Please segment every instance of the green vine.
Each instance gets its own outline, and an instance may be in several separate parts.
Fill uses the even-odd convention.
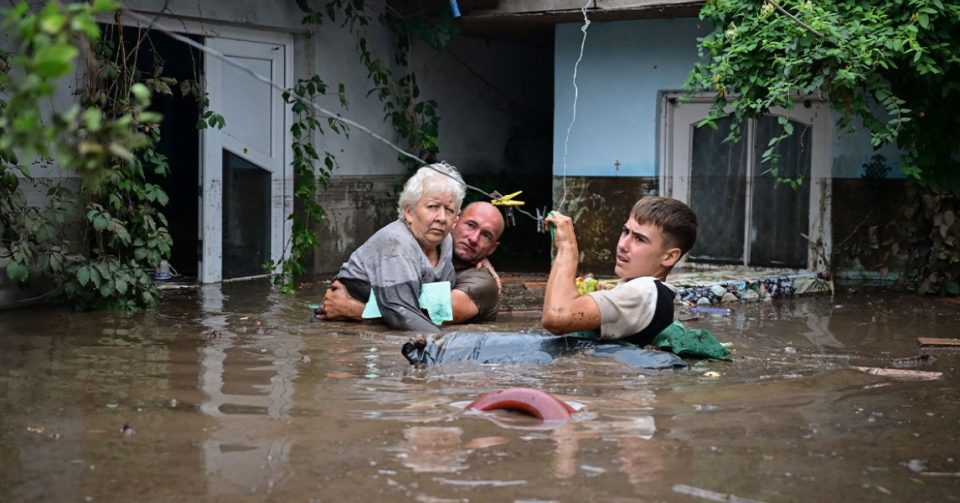
[[[443,48],[460,33],[452,17],[444,9],[440,15],[417,12],[406,15],[386,4],[383,13],[378,17],[383,25],[395,35],[393,65],[389,64],[372,50],[367,31],[371,23],[371,14],[367,11],[364,0],[327,0],[320,9],[314,9],[309,0],[297,0],[298,7],[305,13],[302,23],[321,25],[326,18],[335,23],[339,17],[341,27],[347,27],[356,37],[356,49],[360,62],[365,68],[372,86],[367,95],[376,95],[383,108],[385,121],[389,122],[401,140],[402,146],[415,155],[429,162],[433,162],[438,151],[439,119],[436,100],[421,99],[417,77],[411,66],[411,55],[413,40],[420,39],[436,49]],[[411,172],[419,167],[417,161],[401,154],[397,159]]]
[[[292,108],[295,118],[291,126],[295,196],[301,207],[295,210],[292,219],[292,236],[289,245],[289,253],[282,262],[280,273],[274,276],[274,283],[280,287],[284,293],[293,293],[295,289],[295,277],[306,273],[303,262],[319,244],[312,226],[326,217],[325,211],[316,200],[318,185],[326,186],[337,164],[335,156],[327,150],[321,155],[312,143],[316,133],[325,134],[322,122],[316,118],[309,104],[319,97],[329,95],[328,86],[317,76],[299,81],[292,89],[283,93],[283,98]],[[327,126],[331,131],[349,137],[348,126],[328,117]],[[348,107],[344,86],[340,84],[336,93],[343,108]],[[268,272],[276,269],[271,260],[266,266]]]
[[[731,112],[735,120],[731,138],[738,136],[741,119],[757,117],[776,106],[792,109],[796,95],[826,97],[841,114],[837,125],[844,131],[851,131],[858,120],[869,130],[874,147],[897,141],[906,152],[901,170],[914,179],[939,177],[957,167],[946,168],[924,154],[930,141],[918,133],[928,127],[943,128],[931,120],[916,121],[937,112],[930,107],[960,90],[954,79],[960,65],[953,53],[960,6],[943,2],[919,0],[867,4],[853,0],[819,3],[802,0],[771,0],[747,2],[728,0],[707,1],[699,15],[717,28],[699,44],[700,60],[688,77],[687,89],[715,91],[717,97],[710,115],[702,122],[707,125]],[[776,139],[762,156],[766,162],[775,161]],[[946,107],[953,114],[957,107]],[[784,126],[784,136],[791,134]]]
[[[5,98],[0,99],[0,179],[3,183],[0,196],[0,265],[11,279],[24,285],[34,276],[48,276],[56,287],[52,290],[78,309],[103,308],[139,309],[156,305],[159,291],[148,273],[170,256],[172,242],[162,210],[169,198],[161,187],[147,181],[149,175],[166,176],[169,170],[166,158],[156,150],[160,139],[159,114],[149,111],[151,90],[169,94],[176,81],[162,76],[159,68],[144,76],[136,66],[138,52],[148,39],[143,35],[130,47],[120,35],[104,38],[94,16],[113,13],[120,5],[112,0],[62,5],[52,0],[39,11],[31,11],[25,1],[4,12],[4,26],[14,31],[20,44],[15,55],[5,56],[0,79]],[[40,103],[53,96],[58,80],[73,73],[80,53],[86,54],[84,80],[77,102],[65,111],[42,115]],[[59,179],[34,180],[30,167],[18,159],[14,153],[79,174],[80,190],[72,191]],[[48,184],[46,208],[29,207],[19,185],[22,180]],[[197,91],[194,83],[180,82],[183,94]],[[216,113],[204,119],[218,125]],[[23,178],[14,175],[13,170],[18,168]]]

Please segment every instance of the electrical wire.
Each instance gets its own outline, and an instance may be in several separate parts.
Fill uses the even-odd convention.
[[[581,10],[583,16],[584,22],[580,30],[583,34],[578,58],[574,66],[572,81],[574,92],[574,97],[572,111],[572,117],[567,129],[564,144],[562,163],[563,168],[562,179],[562,197],[560,203],[557,207],[559,211],[564,206],[567,194],[567,158],[569,141],[572,129],[576,121],[576,117],[578,97],[578,90],[577,79],[578,67],[583,57],[588,28],[591,22],[587,15],[587,9],[594,0],[587,0]]]
[[[250,67],[218,51],[163,27],[155,25],[156,21],[125,8],[121,10],[123,14],[146,25],[148,30],[156,30],[174,39],[197,49],[211,56],[245,72],[255,79],[281,92],[288,92],[287,88],[258,73]],[[412,159],[429,168],[462,184],[467,188],[486,196],[492,200],[500,197],[471,185],[431,166],[428,162],[392,143],[390,141],[361,124],[333,112],[312,101],[307,101],[297,96],[297,100],[311,107],[317,112],[333,120],[337,121],[364,132],[385,144],[402,155]],[[511,208],[537,222],[541,222],[535,215],[517,207]]]

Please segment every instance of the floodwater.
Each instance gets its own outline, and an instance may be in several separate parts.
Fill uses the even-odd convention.
[[[733,312],[687,321],[689,327],[705,328],[733,346],[733,361],[695,363],[684,371],[637,372],[610,360],[574,355],[547,365],[482,365],[468,362],[420,370],[410,368],[398,350],[407,337],[373,324],[311,323],[307,304],[323,297],[320,287],[289,297],[274,292],[261,282],[164,292],[162,308],[153,313],[73,313],[57,307],[0,312],[0,501],[652,501],[955,501],[960,499],[960,351],[919,349],[916,337],[958,337],[960,305],[906,294],[848,293],[733,306]],[[519,385],[549,391],[581,407],[571,422],[553,429],[511,413],[464,413],[462,404],[486,392]],[[469,330],[526,331],[538,329],[538,314],[521,311]],[[871,375],[857,366],[943,373],[936,379]]]

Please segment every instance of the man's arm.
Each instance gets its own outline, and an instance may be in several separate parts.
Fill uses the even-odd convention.
[[[600,310],[595,301],[589,296],[580,296],[575,284],[576,271],[578,265],[579,253],[572,221],[569,217],[556,212],[546,218],[546,222],[555,226],[554,237],[556,252],[546,287],[543,312],[541,322],[546,329],[556,334],[562,334],[586,330],[599,330],[601,325]]]
[[[366,305],[348,294],[346,288],[336,279],[325,293],[322,308],[318,314],[319,318],[328,321],[363,321],[362,314]],[[479,314],[479,308],[467,294],[460,290],[451,290],[452,300],[453,321],[447,323],[457,324],[467,322]]]
[[[461,290],[451,289],[453,320],[448,323],[459,324],[467,322],[479,314],[479,309],[467,293]]]
[[[466,323],[474,321],[490,321],[495,315],[499,299],[499,288],[489,269],[468,268],[457,272],[457,278],[452,290],[453,323]],[[483,320],[477,320],[478,316]]]
[[[362,321],[362,314],[365,307],[364,303],[352,297],[348,292],[346,288],[339,280],[335,280],[330,286],[325,293],[322,307],[318,315],[319,318],[329,321]]]

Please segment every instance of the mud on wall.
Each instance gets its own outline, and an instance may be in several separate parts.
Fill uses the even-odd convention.
[[[851,284],[885,283],[894,279],[895,271],[886,270],[893,264],[886,260],[887,245],[883,244],[894,237],[893,228],[902,217],[901,209],[906,189],[905,179],[835,178],[832,182],[832,209],[830,217],[832,222],[833,242],[831,266],[839,282]]]
[[[629,212],[640,197],[658,194],[658,179],[654,177],[573,177],[567,176],[566,181],[566,199],[561,211],[573,218],[580,252],[579,273],[593,272],[597,275],[613,276],[615,249],[621,228],[629,217]],[[563,177],[553,177],[553,195],[555,204],[559,204],[563,196]]]
[[[350,254],[380,228],[397,218],[397,189],[407,178],[403,175],[391,175],[379,176],[368,175],[364,176],[340,176],[332,177],[327,188],[318,192],[317,201],[326,211],[326,218],[317,224],[315,228],[319,243],[314,254],[313,270],[319,277],[330,276],[337,271]]]

